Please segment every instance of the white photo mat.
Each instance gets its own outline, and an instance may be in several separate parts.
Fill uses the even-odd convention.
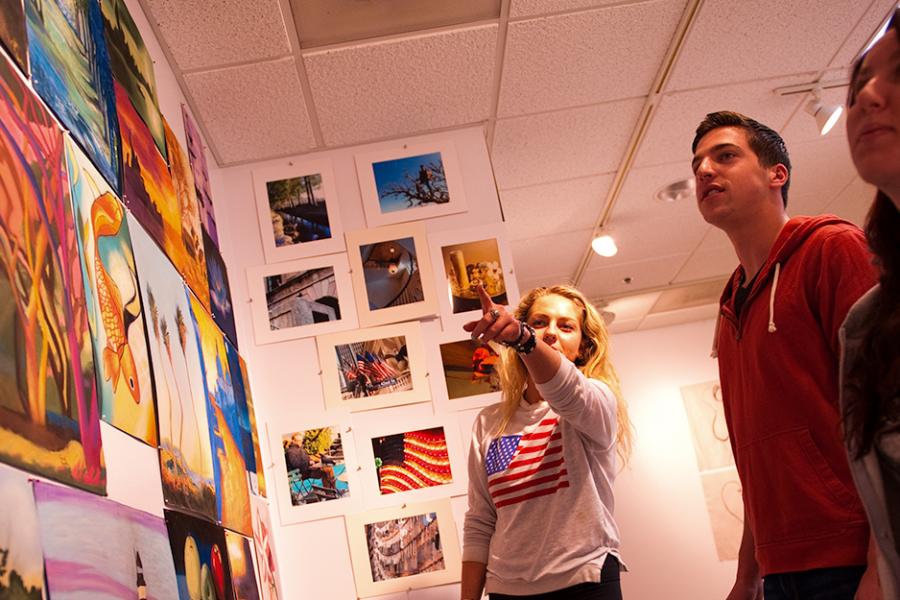
[[[417,322],[413,321],[372,328],[347,331],[318,337],[317,343],[323,390],[327,411],[354,412],[414,403],[429,402],[431,398],[421,325]],[[411,385],[413,389],[352,398],[342,399],[340,368],[335,348],[339,346],[401,336],[405,338]]]
[[[362,499],[364,494],[361,484],[359,466],[356,460],[357,455],[352,430],[347,420],[325,416],[315,422],[289,422],[282,426],[269,428],[270,438],[269,442],[274,465],[273,475],[275,480],[276,493],[281,525],[283,526],[313,520],[348,514],[363,506]],[[342,498],[301,505],[293,505],[283,444],[283,436],[331,426],[340,435],[343,452],[345,469],[344,473],[350,493]]]
[[[429,246],[434,272],[442,325],[444,332],[463,333],[462,326],[467,322],[479,319],[482,315],[480,308],[458,313],[453,313],[452,296],[442,248],[458,245],[492,240],[496,242],[499,261],[506,292],[506,308],[512,313],[520,300],[520,293],[513,266],[512,252],[506,240],[502,223],[457,230],[435,232],[428,235]]]
[[[428,350],[428,366],[432,388],[432,393],[436,414],[482,408],[501,401],[501,391],[491,391],[464,396],[451,399],[444,367],[441,346],[458,342],[470,342],[471,340],[467,333],[460,329],[459,332],[445,332],[440,336],[439,343],[431,345]],[[491,342],[491,348],[495,353],[500,354],[501,348],[498,344]],[[499,361],[493,369],[498,369]]]
[[[345,517],[351,557],[358,596],[362,598],[454,583],[460,581],[461,573],[461,555],[459,541],[450,501],[447,498],[428,502],[404,504],[401,506],[376,509],[360,514],[352,514]],[[369,549],[366,537],[366,525],[381,522],[423,515],[435,513],[442,548],[444,569],[377,581],[372,575]]]
[[[251,312],[256,343],[260,345],[342,331],[357,327],[358,323],[347,257],[342,254],[324,256],[265,265],[247,269],[248,288],[251,304]],[[340,319],[277,329],[272,329],[265,283],[267,277],[308,271],[323,268],[332,268],[334,273],[334,281],[340,313]],[[324,289],[331,285],[317,284]]]
[[[378,422],[373,421],[363,424],[357,419],[354,432],[364,490],[365,507],[385,507],[408,502],[419,502],[467,494],[467,470],[463,448],[461,444],[458,420],[451,416],[426,416],[415,418],[406,418],[399,422],[395,419],[382,419]],[[447,450],[452,479],[449,483],[412,490],[383,494],[380,490],[373,446],[373,440],[383,436],[390,436],[431,429],[442,428]]]
[[[391,148],[359,154],[355,158],[360,188],[367,225],[373,227],[432,218],[467,211],[467,205],[464,186],[455,146],[450,140],[432,143],[406,144]],[[450,200],[445,203],[412,206],[406,209],[387,212],[382,211],[373,164],[431,154],[440,153]]]
[[[357,316],[361,327],[368,327],[428,317],[436,316],[438,311],[432,267],[426,233],[424,225],[419,223],[389,226],[380,228],[354,231],[346,234],[349,261],[357,309]],[[385,242],[408,239],[413,239],[415,257],[422,288],[423,300],[407,304],[375,309],[370,309],[369,292],[367,288],[361,250],[365,246]]]
[[[252,174],[261,237],[265,258],[268,263],[340,252],[344,250],[343,228],[341,221],[335,179],[330,161],[322,159],[284,161],[277,165],[255,169]],[[284,245],[279,246],[276,242],[273,226],[267,186],[269,182],[290,179],[317,174],[321,176],[330,233],[329,238]]]

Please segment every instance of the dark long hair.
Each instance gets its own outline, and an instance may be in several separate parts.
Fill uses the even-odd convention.
[[[887,194],[879,190],[866,221],[865,232],[880,272],[879,282],[881,290],[872,314],[866,323],[860,352],[848,375],[847,384],[853,392],[844,409],[845,440],[852,456],[860,458],[871,450],[877,434],[889,423],[897,429],[900,418],[900,315],[900,212]],[[847,105],[852,106],[856,99],[857,77],[864,57],[860,57],[853,68]],[[892,31],[900,37],[900,8],[891,19],[886,36]]]

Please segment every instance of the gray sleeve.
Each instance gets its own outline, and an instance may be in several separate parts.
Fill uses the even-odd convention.
[[[558,415],[591,441],[606,449],[610,449],[615,444],[617,429],[617,403],[615,395],[607,385],[599,380],[587,378],[572,362],[563,359],[558,371],[550,380],[542,384],[537,384],[538,391]]]
[[[491,539],[495,531],[496,511],[489,493],[482,449],[482,440],[485,435],[483,421],[481,414],[474,425],[468,460],[468,509],[464,518],[462,560],[487,564]]]

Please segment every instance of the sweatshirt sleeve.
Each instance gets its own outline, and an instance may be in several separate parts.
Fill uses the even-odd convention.
[[[468,508],[464,519],[462,560],[487,564],[491,539],[494,533],[496,520],[496,511],[489,494],[482,450],[486,427],[483,414],[478,417],[474,426],[468,460]]]
[[[877,281],[876,273],[863,231],[848,227],[832,234],[822,243],[819,274],[816,284],[816,295],[820,322],[835,356],[840,355],[839,329],[849,310],[862,295],[874,286]]]
[[[562,360],[558,372],[548,381],[536,386],[542,396],[559,416],[567,421],[587,438],[605,449],[609,449],[615,444],[617,429],[617,404],[615,395],[607,385],[599,380],[587,378],[574,364],[567,360]]]

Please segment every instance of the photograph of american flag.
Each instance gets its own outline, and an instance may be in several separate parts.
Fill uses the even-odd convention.
[[[373,451],[375,457],[380,491],[382,495],[430,487],[452,483],[452,475],[446,437],[443,427],[427,429],[380,437],[372,439]]]
[[[521,435],[508,435],[492,440],[485,456],[485,467],[488,477],[488,488],[496,508],[512,505],[537,497],[553,494],[560,489],[569,487],[564,459],[561,434],[557,418],[548,418],[541,421],[530,431]]]

